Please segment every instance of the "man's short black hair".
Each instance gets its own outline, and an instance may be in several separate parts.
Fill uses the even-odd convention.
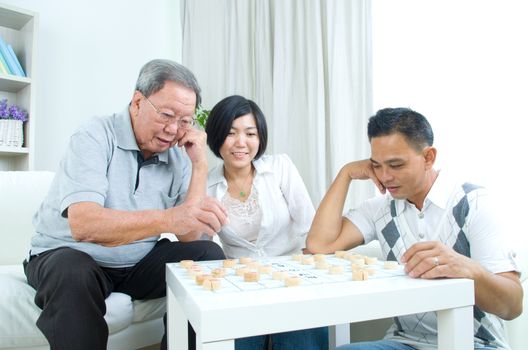
[[[413,148],[419,152],[428,146],[432,146],[434,141],[434,134],[431,126],[425,117],[419,113],[407,108],[387,108],[379,110],[374,116],[369,119],[368,128],[368,136],[369,142],[375,137],[390,135],[396,133],[402,134]]]
[[[233,95],[225,98],[216,104],[211,111],[207,120],[205,128],[207,135],[207,143],[212,152],[219,158],[221,158],[220,149],[225,141],[232,126],[234,120],[239,117],[249,114],[253,115],[255,119],[259,138],[259,149],[254,159],[258,159],[265,152],[267,145],[267,124],[263,113],[256,103],[239,95]]]

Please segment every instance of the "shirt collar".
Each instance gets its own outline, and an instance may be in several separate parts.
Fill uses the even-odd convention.
[[[223,183],[226,184],[226,181],[224,175],[224,171],[223,164],[220,164],[212,169],[209,173],[207,182],[209,187],[216,185],[219,183]]]
[[[223,163],[214,168],[209,172],[208,181],[208,187],[216,185],[219,183],[224,183],[227,187],[227,183],[225,179]],[[270,162],[265,162],[260,158],[252,162],[255,169],[255,180],[261,175],[265,173],[269,173],[273,172]]]
[[[255,168],[256,172],[256,174],[261,175],[265,173],[272,173],[273,171],[272,165],[270,161],[266,162],[261,158],[258,159],[253,161],[253,164]]]
[[[137,144],[132,126],[130,113],[128,104],[127,107],[119,113],[116,114],[115,123],[116,141],[117,147],[122,149],[140,152],[140,150]],[[157,153],[158,158],[160,162],[168,163],[168,156],[169,148],[167,150],[161,153]]]
[[[451,179],[445,171],[438,170],[438,175],[435,181],[426,198],[428,200],[433,204],[438,207],[442,209],[446,209],[448,205],[455,186],[456,182]]]
[[[425,199],[423,208],[427,208],[431,203],[440,208],[444,210],[447,206],[453,189],[454,183],[446,175],[444,171],[438,170],[438,174],[430,190]],[[395,199],[396,209],[396,214],[399,215],[404,211],[407,204],[411,205],[407,200],[403,199]],[[393,199],[389,193],[388,198]]]

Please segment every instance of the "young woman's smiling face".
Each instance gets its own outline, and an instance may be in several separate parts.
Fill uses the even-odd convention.
[[[252,160],[254,159],[259,149],[260,141],[255,119],[252,114],[246,114],[235,119],[227,136],[220,150],[220,154],[226,166],[236,168],[243,168],[251,165]]]

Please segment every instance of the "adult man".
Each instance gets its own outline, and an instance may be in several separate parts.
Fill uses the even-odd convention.
[[[106,117],[92,119],[74,134],[49,192],[34,219],[36,233],[32,239],[29,261],[24,265],[28,281],[37,291],[35,302],[43,310],[36,323],[48,340],[52,349],[106,349],[108,327],[103,317],[105,313],[105,299],[113,290],[128,294],[134,299],[151,299],[165,296],[165,263],[186,259],[201,260],[220,259],[225,256],[219,246],[209,241],[195,241],[203,232],[213,236],[226,221],[226,211],[216,200],[206,197],[207,167],[205,133],[192,128],[194,111],[200,100],[200,89],[192,73],[183,66],[169,60],[153,60],[144,65],[140,72],[131,102],[122,112]],[[175,233],[180,241],[158,240],[160,234],[166,232]]]
[[[433,132],[430,125],[422,115],[406,108],[382,109],[368,121],[368,135],[371,146],[371,159],[348,163],[340,171],[318,208],[307,240],[309,251],[328,253],[349,248],[378,239],[387,260],[397,260],[405,264],[405,271],[409,276],[417,278],[461,277],[473,279],[475,284],[475,317],[474,342],[476,348],[496,348],[507,349],[501,319],[513,319],[521,313],[523,292],[519,280],[516,266],[509,253],[502,248],[504,244],[489,210],[489,199],[483,189],[467,183],[458,183],[449,179],[448,174],[434,169],[437,151],[433,146]],[[431,349],[437,346],[436,314],[432,313],[397,317],[383,341],[346,345],[345,349]],[[344,202],[351,180],[371,179],[385,196],[370,199],[342,217]]]

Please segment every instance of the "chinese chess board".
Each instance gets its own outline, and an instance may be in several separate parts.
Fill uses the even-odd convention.
[[[323,284],[353,281],[360,283],[366,280],[373,279],[388,278],[405,275],[404,267],[394,262],[379,261],[375,258],[341,252],[335,254],[325,255],[320,254],[310,255],[298,255],[274,257],[269,257],[257,259],[246,258],[196,262],[187,260],[180,262],[174,271],[187,286],[193,291],[199,291],[221,293],[228,293],[244,291]]]

